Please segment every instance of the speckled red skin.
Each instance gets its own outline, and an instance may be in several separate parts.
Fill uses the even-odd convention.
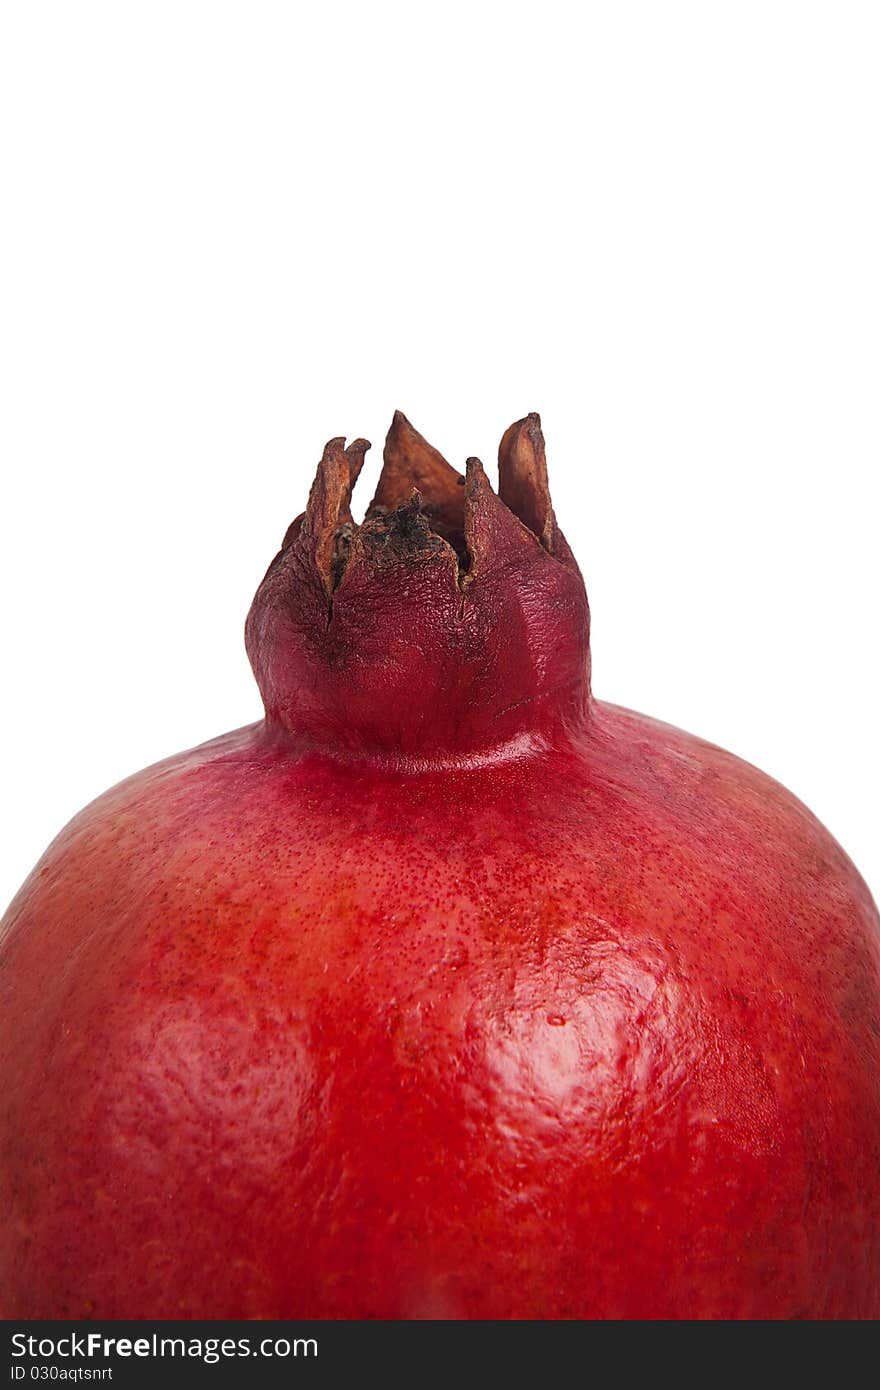
[[[693,736],[588,697],[578,718],[531,698],[504,744],[427,756],[337,750],[272,718],[140,773],[87,808],[52,845],[8,911],[0,948],[0,1154],[4,1215],[0,1230],[0,1310],[5,1317],[632,1318],[873,1318],[880,1313],[880,925],[866,887],[838,845],[799,802],[760,772]]]

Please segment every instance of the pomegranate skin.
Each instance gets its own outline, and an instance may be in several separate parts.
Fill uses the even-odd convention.
[[[451,751],[449,709],[419,759],[411,709],[390,720],[395,750],[319,740],[332,723],[346,662],[335,650],[332,708],[297,704],[308,729],[271,718],[144,771],[92,803],[53,843],[9,909],[0,935],[0,1170],[6,1219],[0,1228],[0,1310],[6,1318],[876,1318],[880,1312],[880,924],[868,890],[839,846],[799,801],[753,767],[683,732],[589,697],[579,718],[570,688],[555,697],[553,665],[522,674],[518,642],[506,626],[496,668],[512,650],[517,679],[539,684],[502,744],[483,743],[470,724]],[[258,640],[291,659],[263,613]]]

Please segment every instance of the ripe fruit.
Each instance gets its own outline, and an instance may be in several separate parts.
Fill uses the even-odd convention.
[[[465,482],[398,414],[390,431],[377,501],[360,528],[350,519],[349,496],[367,445],[328,444],[304,516],[292,525],[253,602],[246,636],[267,719],[142,772],[86,808],[51,846],[7,913],[0,951],[0,1148],[5,1219],[0,1228],[0,1301],[6,1317],[872,1318],[880,1314],[880,931],[868,890],[840,848],[800,803],[754,768],[691,736],[589,696],[588,608],[580,575],[551,510],[539,421],[531,415],[503,436],[498,497],[473,459]]]

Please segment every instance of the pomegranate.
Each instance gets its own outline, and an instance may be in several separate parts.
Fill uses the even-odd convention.
[[[353,523],[349,499],[368,444],[328,443],[308,502],[259,588],[247,622],[246,644],[265,703],[265,720],[148,769],[94,801],[54,841],[7,912],[0,951],[0,1146],[4,1218],[0,1232],[0,1301],[6,1318],[871,1318],[880,1316],[880,931],[870,893],[841,849],[799,801],[754,768],[693,736],[590,696],[588,606],[580,574],[552,513],[538,416],[515,423],[501,441],[497,495],[474,458],[464,479],[398,413],[388,436],[379,490],[362,526]]]

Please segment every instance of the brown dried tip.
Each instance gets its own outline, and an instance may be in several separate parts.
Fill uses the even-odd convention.
[[[325,447],[311,491],[299,534],[309,546],[327,594],[331,596],[338,576],[340,555],[340,529],[352,524],[350,505],[352,490],[363,465],[365,453],[371,447],[367,440],[357,439],[346,450],[344,438],[338,437],[329,441]]]
[[[281,553],[298,537],[310,554],[329,600],[350,561],[353,545],[388,557],[401,551],[434,549],[446,542],[458,555],[460,582],[468,585],[485,564],[524,545],[527,549],[537,544],[564,564],[575,562],[556,524],[549,493],[544,443],[539,416],[533,413],[512,425],[503,436],[499,450],[499,492],[494,492],[478,459],[468,458],[466,480],[397,410],[386,440],[383,467],[375,497],[362,527],[355,526],[350,509],[352,491],[363,465],[369,442],[359,438],[346,448],[343,437],[331,439],[325,447],[305,512],[287,531]]]
[[[495,496],[480,459],[472,455],[466,462],[465,513],[464,525],[465,543],[469,563],[467,573],[461,577],[463,585],[471,583],[476,575],[482,568],[489,546],[489,539],[485,534],[484,518],[487,500]]]
[[[503,436],[499,449],[499,496],[506,505],[537,537],[548,552],[553,553],[557,536],[555,519],[549,490],[544,439],[539,414],[533,413],[510,426]]]
[[[465,516],[465,534],[470,567],[463,581],[470,584],[487,566],[508,562],[515,557],[534,557],[541,554],[541,543],[531,530],[515,515],[494,490],[479,459],[472,456],[467,461]]]
[[[410,500],[414,491],[419,493],[422,506],[434,531],[449,542],[460,554],[463,547],[464,479],[430,443],[417,431],[400,411],[396,411],[386,439],[383,466],[376,494],[369,510],[393,511]]]
[[[340,519],[344,521],[351,521],[351,499],[354,488],[363,467],[366,453],[371,447],[370,442],[362,438],[357,438],[345,450],[345,456],[348,464],[349,478],[347,493],[341,505]]]

